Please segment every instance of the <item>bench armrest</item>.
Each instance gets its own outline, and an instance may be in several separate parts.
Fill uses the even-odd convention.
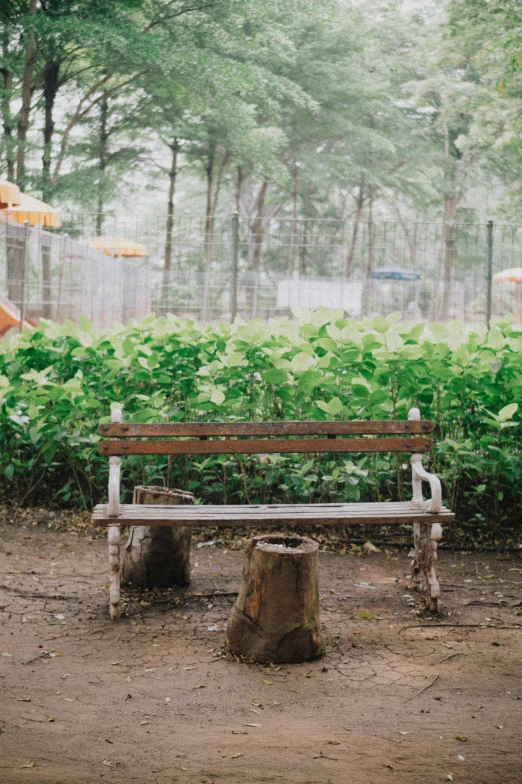
[[[411,459],[412,469],[412,478],[414,493],[414,500],[422,500],[422,491],[421,486],[422,480],[429,482],[431,491],[431,500],[426,502],[428,510],[432,513],[437,513],[441,511],[442,501],[442,493],[440,480],[436,475],[426,471],[422,465],[422,455],[417,453],[412,455]]]
[[[119,516],[120,500],[120,479],[121,457],[110,456],[109,463],[108,504],[108,514],[115,517]],[[122,410],[112,410],[111,415],[111,423],[121,424],[123,420]]]

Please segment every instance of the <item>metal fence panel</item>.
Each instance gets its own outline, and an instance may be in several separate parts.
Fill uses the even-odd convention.
[[[149,249],[147,258],[114,257],[88,246],[100,227],[99,216],[65,215],[62,228],[51,230],[0,221],[0,333],[24,318],[31,324],[45,317],[61,322],[86,316],[99,328],[155,313],[159,316],[171,313],[205,321],[230,320],[236,315],[244,319],[289,316],[295,308],[333,307],[355,318],[399,312],[403,320],[461,320],[467,323],[484,323],[491,317],[512,315],[515,320],[522,320],[522,227],[496,224],[464,224],[376,222],[273,218],[264,222],[242,221],[237,215],[216,217],[212,222],[182,216],[173,222],[170,238],[166,233],[166,220],[161,216],[103,216],[103,234],[143,243]],[[497,283],[494,275],[509,268],[520,268],[520,283],[516,273]],[[165,269],[166,246],[169,263]]]

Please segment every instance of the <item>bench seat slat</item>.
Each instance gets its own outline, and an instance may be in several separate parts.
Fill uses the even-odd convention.
[[[357,503],[247,506],[207,506],[121,505],[119,517],[109,517],[106,504],[95,506],[92,520],[95,526],[126,525],[151,525],[203,527],[208,526],[238,527],[255,526],[314,524],[364,524],[441,523],[453,522],[455,515],[443,507],[440,513],[434,514],[426,511],[424,506],[418,502],[385,502],[362,504]]]
[[[427,420],[402,420],[398,421],[298,421],[256,422],[222,422],[138,423],[104,424],[99,426],[99,434],[106,437],[186,437],[217,436],[226,437],[235,436],[330,435],[426,434],[434,430],[434,423]]]
[[[192,454],[240,454],[287,453],[398,452],[429,452],[435,444],[431,438],[419,438],[388,437],[386,438],[340,438],[335,440],[318,438],[293,440],[279,439],[264,439],[217,441],[186,440],[178,441],[141,441],[137,440],[121,441],[103,441],[98,444],[98,452],[106,456],[138,454],[143,455]]]

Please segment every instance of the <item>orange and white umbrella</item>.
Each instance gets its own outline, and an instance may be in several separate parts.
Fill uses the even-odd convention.
[[[115,257],[145,257],[150,254],[144,245],[124,239],[125,238],[99,236],[90,241],[88,245],[94,249],[102,251],[104,254]]]
[[[57,227],[61,226],[61,219],[59,210],[34,197],[22,193],[18,206],[10,207],[1,213],[9,220],[21,224],[27,223],[31,226]]]
[[[3,209],[19,205],[21,200],[21,194],[18,186],[4,179],[0,179],[0,209]]]
[[[522,267],[517,268],[510,268],[495,274],[492,279],[494,283],[511,282],[518,283],[522,283]]]

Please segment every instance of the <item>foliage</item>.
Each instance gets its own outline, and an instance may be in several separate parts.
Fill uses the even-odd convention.
[[[428,461],[443,480],[446,497],[464,522],[509,525],[520,517],[520,484],[522,480],[518,407],[522,400],[522,335],[506,323],[494,325],[487,334],[481,326],[467,330],[462,324],[399,324],[393,316],[362,323],[342,317],[341,313],[322,309],[316,313],[300,312],[297,319],[203,326],[185,318],[148,319],[109,331],[94,330],[86,320],[63,325],[42,321],[38,329],[4,342],[0,356],[1,442],[0,472],[6,495],[18,501],[89,506],[106,497],[107,461],[96,453],[98,423],[109,421],[110,405],[122,404],[128,421],[404,419],[410,407],[419,406],[423,417],[436,420],[436,449]],[[162,458],[129,457],[124,460],[123,482],[127,498],[134,484],[166,484],[193,490],[201,502],[274,502],[399,499],[408,495],[409,474],[406,458],[387,454],[320,457],[279,455],[240,458],[229,456]]]

